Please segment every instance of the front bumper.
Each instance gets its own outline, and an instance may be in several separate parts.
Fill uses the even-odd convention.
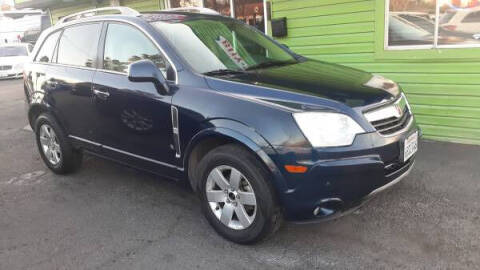
[[[0,80],[3,79],[17,78],[21,78],[23,76],[23,72],[20,70],[6,70],[4,71],[0,71]]]
[[[415,156],[413,156],[403,163],[403,143],[410,134],[420,131],[414,122],[405,131],[394,136],[386,137],[374,132],[358,136],[352,146],[327,149],[316,149],[308,151],[304,149],[277,149],[280,153],[276,160],[285,164],[302,164],[310,168],[306,174],[290,174],[285,171],[283,173],[287,183],[288,189],[280,195],[285,217],[289,221],[302,223],[329,219],[346,214],[377,194],[400,181],[409,174],[413,167]]]

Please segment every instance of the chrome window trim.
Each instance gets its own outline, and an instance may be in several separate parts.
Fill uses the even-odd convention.
[[[120,153],[126,155],[140,159],[154,163],[160,165],[171,168],[176,169],[180,171],[184,171],[184,168],[171,164],[163,162],[153,159],[139,155],[126,151],[105,145],[79,137],[72,135],[68,135],[68,137],[84,142],[89,143],[98,147],[103,148]]]

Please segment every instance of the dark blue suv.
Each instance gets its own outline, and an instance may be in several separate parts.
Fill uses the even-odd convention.
[[[238,243],[253,243],[274,232],[284,219],[297,222],[310,222],[339,216],[358,206],[373,195],[396,183],[409,173],[414,163],[419,131],[406,98],[397,84],[390,80],[354,69],[309,59],[296,54],[254,28],[231,18],[213,14],[205,9],[175,10],[140,13],[128,8],[103,8],[68,16],[42,34],[34,50],[32,60],[25,66],[24,77],[25,94],[29,105],[28,118],[34,131],[41,156],[50,169],[58,174],[70,173],[78,167],[85,152],[177,180],[187,181],[198,195],[206,218],[219,234]]]

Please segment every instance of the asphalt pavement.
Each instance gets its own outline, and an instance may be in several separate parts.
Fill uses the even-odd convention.
[[[21,80],[0,81],[0,269],[230,269],[480,269],[480,146],[425,141],[421,142],[416,164],[411,174],[392,189],[382,194],[353,213],[340,219],[319,224],[299,225],[285,224],[273,238],[253,246],[242,246],[226,241],[215,233],[200,213],[199,201],[190,190],[171,181],[87,155],[79,172],[66,176],[55,175],[44,166],[37,151],[32,132],[25,129],[27,125]]]

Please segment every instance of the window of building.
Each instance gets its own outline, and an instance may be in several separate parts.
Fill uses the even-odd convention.
[[[101,24],[86,24],[84,25],[74,26],[65,29],[60,38],[58,52],[57,63],[76,66],[89,67],[94,67],[95,63],[97,48],[101,30]]]
[[[51,62],[52,58],[55,48],[60,32],[61,31],[58,31],[54,33],[47,37],[40,49],[35,59],[35,61],[40,62],[47,62],[45,63]]]
[[[474,0],[464,1],[454,0],[386,0],[387,15],[386,47],[390,49],[434,48],[463,47],[480,47],[480,1]]]
[[[261,31],[265,32],[264,0],[166,0],[166,5],[168,8],[191,7],[202,7],[212,9],[222,14],[223,15],[233,17],[255,27]]]
[[[139,60],[146,59],[151,60],[162,72],[167,77],[167,71],[168,63],[159,50],[152,42],[152,41],[137,29],[131,26],[123,24],[109,24],[106,37],[105,44],[103,67],[105,69],[125,73],[127,72],[129,64]]]

